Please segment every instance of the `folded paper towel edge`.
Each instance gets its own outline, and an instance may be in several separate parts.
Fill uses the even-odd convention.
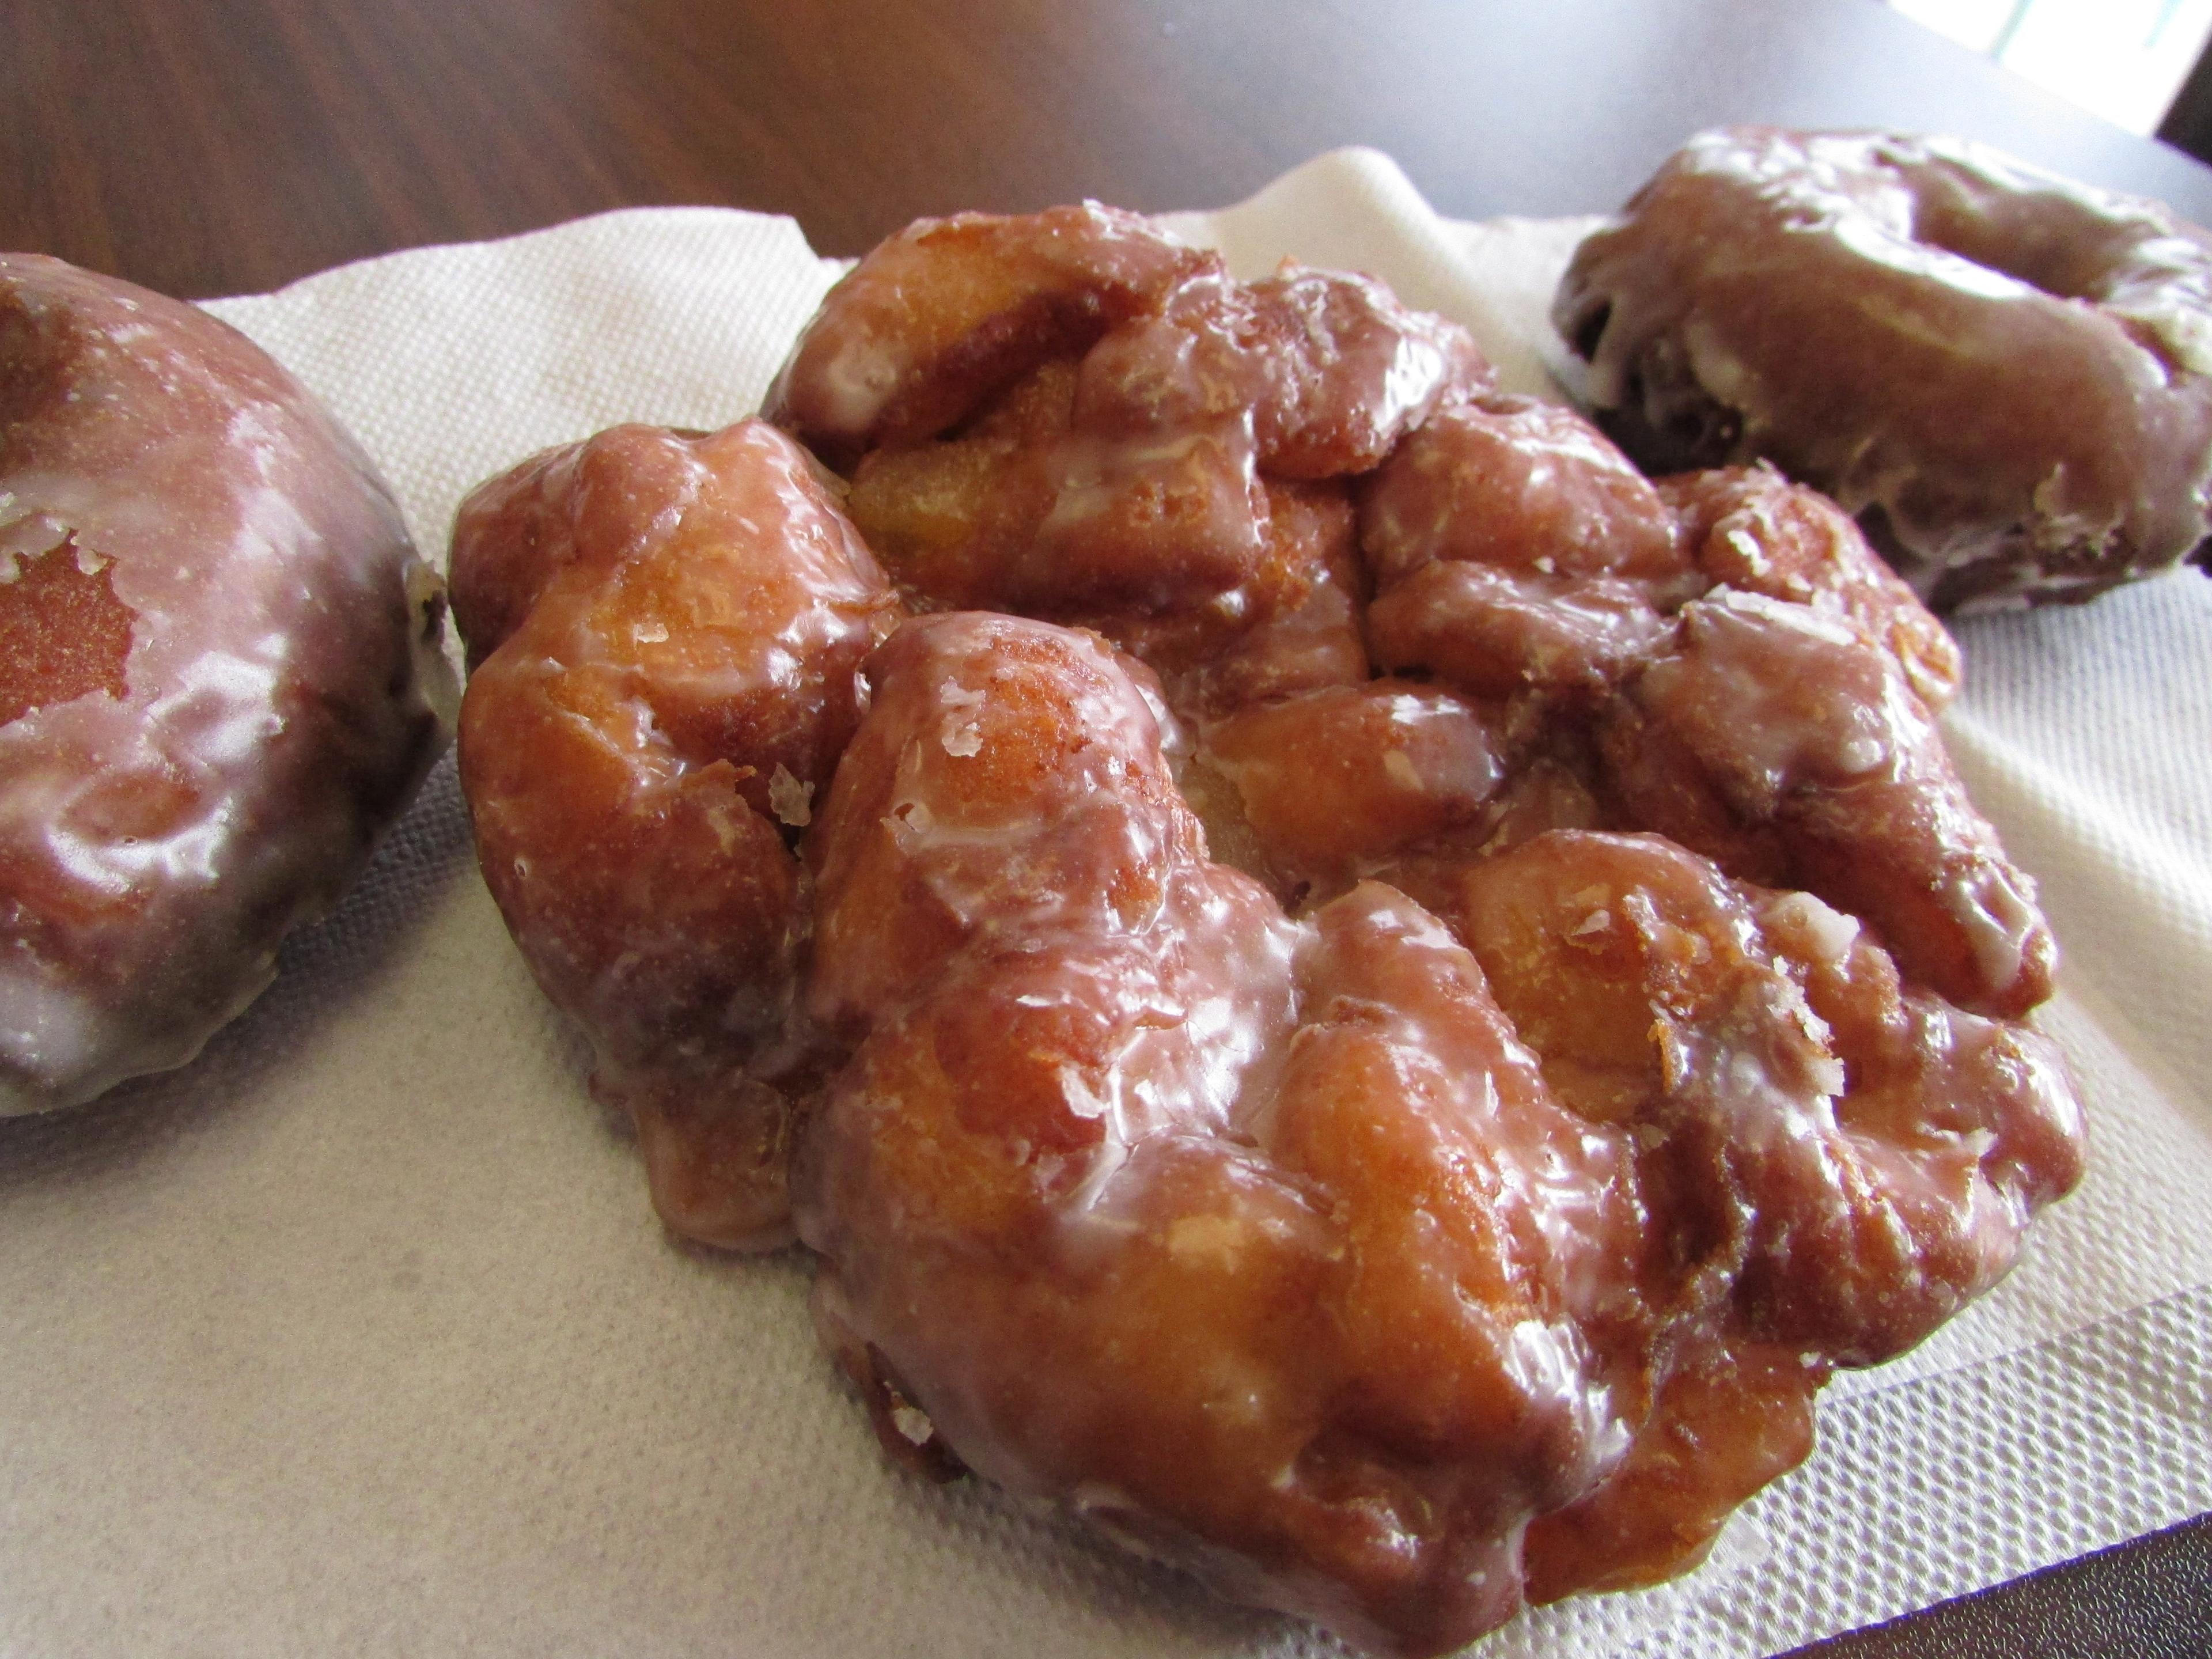
[[[498,236],[429,242],[366,256],[312,271],[272,289],[208,297],[192,302],[221,316],[225,307],[285,300],[335,279],[356,280],[375,276],[396,262],[413,265],[441,256],[486,257],[549,240],[564,240],[597,229],[622,230],[678,224],[748,223],[795,239],[812,258],[826,265],[844,268],[854,263],[816,254],[796,219],[787,215],[714,204],[648,204],[613,208]]]

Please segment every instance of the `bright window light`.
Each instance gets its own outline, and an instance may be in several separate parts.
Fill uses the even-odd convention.
[[[1992,58],[2028,80],[2130,131],[2148,135],[2155,130],[2212,32],[2212,0],[1889,0],[1893,8],[1923,24]]]

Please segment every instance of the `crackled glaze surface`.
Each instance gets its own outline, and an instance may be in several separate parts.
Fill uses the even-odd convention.
[[[770,1245],[788,1237],[785,1176],[790,1076],[809,1065],[805,1036],[788,1032],[799,951],[810,926],[805,878],[785,836],[808,820],[861,713],[857,665],[897,613],[896,601],[801,450],[774,428],[752,422],[702,438],[630,426],[537,457],[471,495],[459,515],[453,576],[456,619],[474,660],[460,726],[460,770],[484,878],[544,989],[593,1040],[596,1091],[635,1116],[658,1205],[677,1230],[725,1245]]]
[[[2055,1051],[2018,1018],[2046,994],[2053,951],[2028,884],[1963,795],[1934,724],[1960,673],[1949,638],[1835,507],[1763,467],[1649,482],[1579,416],[1498,392],[1465,336],[1362,280],[1291,270],[1249,287],[1126,216],[1089,209],[919,226],[856,268],[799,343],[767,411],[842,471],[833,487],[763,426],[696,440],[624,428],[489,484],[461,520],[454,580],[473,654],[499,643],[471,687],[463,755],[489,877],[547,988],[593,1033],[604,1091],[645,1077],[646,1157],[672,1224],[726,1243],[771,1239],[780,1200],[817,1256],[817,1322],[897,1461],[939,1478],[971,1469],[1192,1570],[1227,1595],[1302,1613],[1372,1649],[1417,1656],[1457,1648],[1531,1600],[1653,1582],[1695,1563],[1735,1505],[1807,1455],[1820,1383],[1912,1345],[2007,1269],[2032,1214],[2079,1175],[2080,1115]],[[668,721],[648,665],[674,652],[773,652],[789,676],[733,684],[726,718]],[[749,803],[748,841],[690,835],[676,793],[757,788],[776,764],[817,789],[799,817]],[[727,630],[737,590],[842,609],[843,629]],[[682,997],[624,978],[653,945]],[[607,620],[687,583],[641,635]],[[556,748],[517,697],[563,710]],[[561,690],[587,660],[605,696]]]

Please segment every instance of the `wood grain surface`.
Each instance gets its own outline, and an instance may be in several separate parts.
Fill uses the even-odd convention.
[[[1614,206],[1692,129],[1725,120],[1957,130],[2093,182],[2163,197],[2200,222],[2212,222],[2212,170],[2070,109],[1870,0],[8,0],[0,82],[10,118],[0,130],[0,245],[41,250],[190,298],[264,289],[328,265],[407,246],[507,234],[614,206],[715,203],[794,215],[821,252],[852,255],[917,215],[969,207],[1020,210],[1089,195],[1142,210],[1225,204],[1325,148],[1364,143],[1390,152],[1437,208],[1456,217],[1598,211]]]
[[[2159,197],[2212,224],[2212,169],[2076,112],[1868,0],[9,0],[0,10],[0,246],[44,251],[187,298],[264,290],[330,265],[413,245],[499,236],[625,204],[720,204],[793,214],[819,252],[852,255],[917,215],[973,207],[1015,211],[1090,195],[1142,210],[1224,204],[1326,148],[1360,143],[1391,153],[1432,204],[1451,216],[1584,212],[1613,208],[1692,130],[1721,122],[1894,126],[1960,131],[2091,182]],[[1822,1649],[1839,1656],[2212,1652],[2212,1527],[2202,1522]]]

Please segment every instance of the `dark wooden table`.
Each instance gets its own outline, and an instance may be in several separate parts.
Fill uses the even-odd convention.
[[[42,250],[188,298],[262,290],[329,265],[409,246],[503,235],[618,205],[704,202],[793,214],[820,252],[851,255],[915,216],[969,207],[1018,210],[1089,195],[1143,210],[1224,204],[1323,149],[1358,142],[1388,150],[1441,212],[1462,217],[1608,210],[1692,130],[1725,120],[1955,130],[2100,185],[2156,195],[2212,225],[2212,169],[2075,112],[1868,0],[6,0],[0,33],[0,246]],[[1839,1656],[2212,1653],[2212,1519],[1820,1648]]]
[[[1363,142],[1390,152],[1439,210],[1460,217],[1607,210],[1694,128],[1723,120],[1954,129],[2092,181],[2160,196],[2212,224],[2212,171],[2081,115],[1868,0],[7,0],[0,30],[0,246],[39,248],[190,298],[264,289],[327,265],[410,245],[501,235],[623,204],[708,202],[793,214],[822,252],[853,255],[915,216],[967,207],[1022,210],[1088,194],[1142,210],[1224,204],[1327,147]]]

